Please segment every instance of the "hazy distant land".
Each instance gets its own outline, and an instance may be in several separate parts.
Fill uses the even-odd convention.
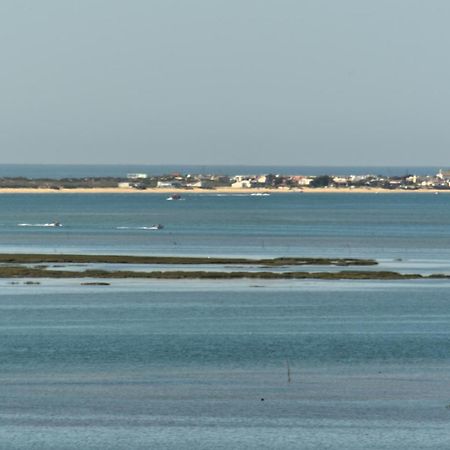
[[[0,177],[0,193],[138,193],[158,193],[167,194],[175,191],[181,193],[216,193],[221,194],[242,193],[259,194],[281,192],[315,192],[324,193],[328,192],[357,193],[404,192],[450,192],[450,171],[440,171],[435,175],[417,175],[409,174],[401,176],[368,175],[286,175],[276,174],[242,175],[186,174],[174,173],[163,175],[153,176],[143,173],[128,174],[122,177],[51,178]]]

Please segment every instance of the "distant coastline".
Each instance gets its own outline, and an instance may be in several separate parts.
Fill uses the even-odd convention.
[[[377,193],[400,192],[450,192],[450,170],[440,170],[436,173],[429,175],[408,174],[387,176],[371,174],[348,175],[324,174],[320,175],[290,174],[259,172],[228,175],[217,173],[205,173],[173,172],[160,175],[155,175],[144,172],[127,172],[119,176],[61,177],[57,171],[52,177],[0,176],[0,194],[19,193],[23,194],[42,193],[138,193],[155,193],[168,194],[176,192],[184,194],[191,193],[241,194],[288,193]]]
[[[187,194],[200,194],[205,195],[224,194],[228,195],[251,194],[351,194],[409,194],[413,193],[428,194],[450,194],[450,190],[442,190],[426,188],[420,188],[412,190],[372,188],[351,188],[345,187],[311,188],[276,189],[258,188],[237,188],[225,187],[209,189],[194,188],[192,189],[178,188],[174,189],[166,188],[148,188],[144,190],[129,188],[109,187],[111,188],[74,188],[66,189],[62,188],[58,189],[44,188],[0,188],[0,195],[11,194],[53,194],[57,195],[72,194],[116,194],[139,195],[150,195],[159,194],[170,195],[176,193],[184,195]]]

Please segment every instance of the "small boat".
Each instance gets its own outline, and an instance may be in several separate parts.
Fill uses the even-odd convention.
[[[44,226],[53,227],[62,227],[62,224],[60,222],[54,221],[56,222],[52,222],[44,224]]]
[[[181,199],[181,195],[177,194],[174,194],[170,196],[166,199],[169,200],[179,200]]]
[[[130,226],[120,226],[116,227],[116,229],[123,230],[160,230],[164,228],[164,225],[160,224],[153,224],[155,225],[147,226],[134,226],[136,227]]]

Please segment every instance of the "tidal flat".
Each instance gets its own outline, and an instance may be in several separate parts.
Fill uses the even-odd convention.
[[[219,264],[226,265],[231,264],[254,265],[276,266],[289,265],[323,265],[346,266],[364,266],[377,265],[376,261],[372,259],[350,258],[322,258],[300,257],[285,257],[256,259],[242,258],[197,257],[175,256],[147,256],[125,255],[99,255],[77,254],[50,254],[0,253],[0,263],[40,264],[47,263],[110,263],[133,264],[188,264],[192,265],[205,264]]]
[[[155,279],[208,279],[212,280],[239,279],[264,279],[268,280],[287,279],[356,280],[391,280],[433,278],[448,279],[450,275],[444,274],[433,274],[425,275],[417,273],[401,273],[393,271],[380,270],[310,271],[295,271],[273,272],[264,270],[271,267],[308,266],[373,266],[379,264],[374,259],[324,258],[304,258],[300,257],[259,259],[162,256],[106,255],[32,254],[0,254],[0,278],[77,278],[124,279],[128,278]],[[170,265],[184,265],[194,267],[200,265],[220,265],[225,267],[229,265],[253,266],[258,265],[263,269],[248,271],[173,270]],[[103,263],[107,269],[108,264],[134,264],[149,265],[149,271],[91,269],[88,264]],[[85,264],[87,269],[78,271],[66,270],[63,264]],[[48,267],[48,263],[58,264],[58,271]],[[159,265],[166,265],[166,270],[153,270]]]

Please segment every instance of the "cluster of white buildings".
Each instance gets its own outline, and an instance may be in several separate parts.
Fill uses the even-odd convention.
[[[151,177],[143,173],[131,173],[127,175],[127,180],[119,183],[119,187],[128,188],[140,188],[153,187],[170,189],[174,188],[211,189],[218,187],[229,187],[238,189],[249,188],[266,188],[289,189],[324,186],[335,187],[372,187],[388,189],[450,189],[450,171],[441,170],[435,175],[420,176],[416,175],[394,176],[389,177],[380,175],[353,175],[343,176],[325,175],[319,176],[266,174],[258,175],[237,175],[233,176],[213,175],[187,175],[175,174]],[[320,185],[317,180],[320,179]]]

